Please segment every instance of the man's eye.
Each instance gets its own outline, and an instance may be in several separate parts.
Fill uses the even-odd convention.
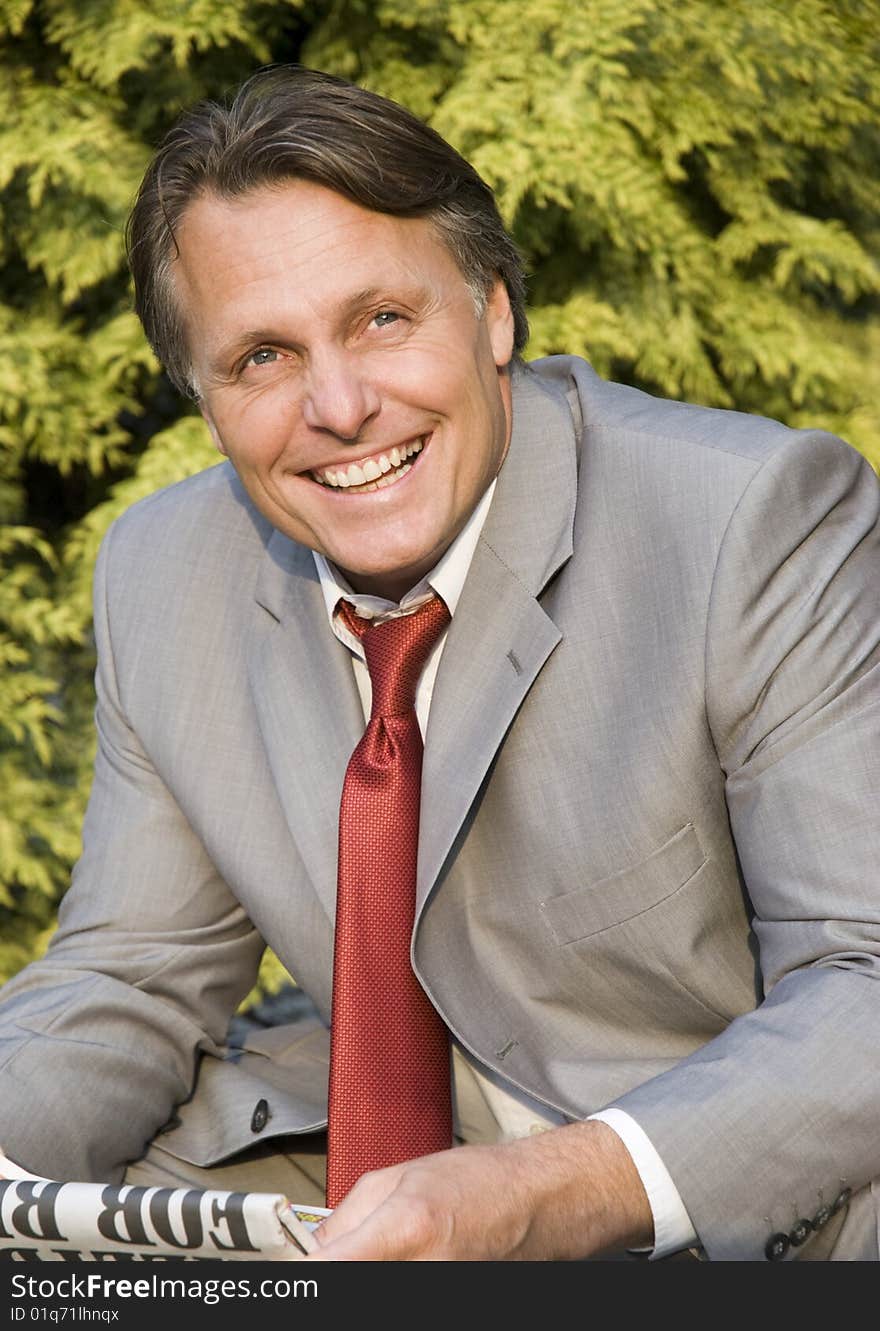
[[[386,327],[398,321],[400,316],[396,313],[392,311],[381,311],[374,316],[373,322],[380,327]]]
[[[273,363],[278,358],[278,353],[272,349],[262,348],[252,353],[248,360],[247,364],[253,364],[259,366]]]

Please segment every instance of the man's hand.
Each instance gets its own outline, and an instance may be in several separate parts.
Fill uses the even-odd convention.
[[[459,1147],[365,1175],[315,1233],[318,1247],[307,1260],[339,1261],[500,1260],[576,1260],[599,1252],[651,1246],[653,1232],[650,1205],[628,1152],[614,1132],[602,1122],[577,1123],[502,1145]]]

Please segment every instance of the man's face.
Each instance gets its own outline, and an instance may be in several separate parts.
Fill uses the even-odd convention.
[[[327,188],[295,180],[226,201],[208,194],[189,206],[178,232],[179,258],[172,266],[203,412],[220,451],[230,458],[255,505],[283,534],[324,553],[343,570],[356,589],[397,598],[429,571],[453,541],[503,462],[510,434],[509,364],[514,333],[506,290],[499,281],[481,318],[455,260],[427,220],[397,218],[364,209]]]

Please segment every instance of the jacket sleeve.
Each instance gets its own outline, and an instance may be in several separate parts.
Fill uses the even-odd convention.
[[[218,1052],[231,1013],[253,984],[264,943],[214,867],[188,821],[156,771],[127,720],[115,671],[108,586],[117,528],[112,528],[101,549],[94,586],[98,744],[93,783],[83,831],[83,851],[60,909],[58,929],[44,958],[30,964],[0,992],[0,1148],[33,1172],[61,1178],[119,1181],[126,1162],[141,1155],[147,1142],[191,1092],[199,1051]],[[150,671],[148,643],[139,654],[143,671]]]
[[[859,453],[829,435],[800,432],[765,462],[742,495],[721,542],[708,611],[706,645],[706,709],[725,783],[730,824],[753,917],[756,962],[765,994],[763,1002],[670,1071],[616,1101],[642,1126],[668,1168],[710,1259],[762,1260],[769,1235],[815,1215],[848,1188],[858,1190],[880,1174],[880,823],[880,485]]]

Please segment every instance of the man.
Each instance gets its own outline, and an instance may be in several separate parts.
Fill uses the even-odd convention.
[[[303,1201],[308,1176],[321,1186],[338,875],[349,767],[377,686],[360,634],[370,615],[384,628],[438,597],[450,617],[419,673],[415,705],[424,737],[411,979],[453,1049],[456,1145],[362,1173],[321,1230],[320,1260],[569,1258],[646,1253],[727,1259],[878,1259],[876,1184],[880,1172],[877,834],[880,539],[877,478],[852,448],[822,433],[656,399],[602,380],[574,356],[525,365],[522,273],[487,188],[453,150],[398,106],[315,72],[282,69],[255,77],[229,108],[198,107],[173,130],[147,174],[131,220],[130,251],[142,321],[174,381],[195,396],[226,463],[133,507],[107,535],[95,579],[99,752],[81,859],[50,952],[7,986],[2,1007],[0,1142],[23,1165],[54,1176],[272,1187]],[[239,1056],[222,1048],[229,1017],[251,985],[268,942],[318,1009],[312,1020],[268,1032]],[[381,860],[396,855],[398,826],[389,822]]]

